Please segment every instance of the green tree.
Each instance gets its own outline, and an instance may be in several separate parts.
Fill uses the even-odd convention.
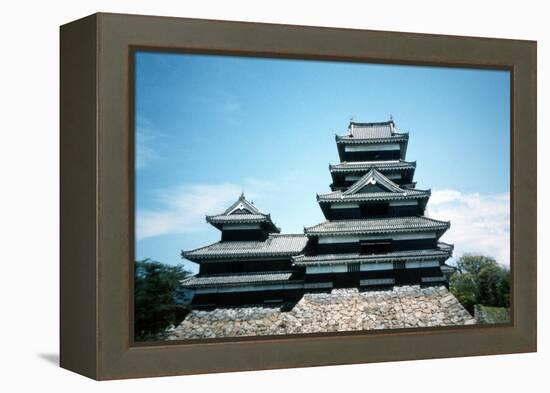
[[[458,271],[452,275],[450,279],[450,290],[461,304],[471,313],[473,313],[473,308],[476,303],[477,305],[478,293],[478,287],[472,274],[466,273],[459,273]]]
[[[136,261],[134,265],[134,328],[136,341],[145,341],[162,339],[166,328],[172,324],[178,324],[189,311],[189,306],[181,301],[181,292],[180,281],[191,274],[180,266],[172,266],[146,259],[141,261]]]
[[[494,258],[478,255],[466,254],[461,257],[457,263],[457,271],[450,277],[450,290],[465,308],[472,313],[475,304],[480,304],[493,307],[510,307],[510,274],[509,270],[498,264]]]

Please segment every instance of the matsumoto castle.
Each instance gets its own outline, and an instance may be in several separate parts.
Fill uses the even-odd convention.
[[[331,192],[316,196],[326,221],[304,229],[304,234],[282,234],[269,215],[262,212],[243,195],[221,214],[206,217],[206,221],[221,231],[221,241],[194,250],[182,252],[182,257],[200,265],[199,274],[181,282],[184,287],[193,291],[193,306],[207,308],[221,306],[264,304],[285,305],[296,303],[306,292],[329,292],[334,288],[358,288],[362,290],[386,288],[396,285],[448,285],[448,274],[453,269],[444,263],[452,254],[453,246],[439,241],[450,226],[449,222],[432,219],[424,215],[431,190],[418,190],[413,180],[416,163],[405,160],[409,135],[397,131],[394,122],[367,123],[350,122],[346,135],[335,135],[340,162],[329,166],[332,179]]]

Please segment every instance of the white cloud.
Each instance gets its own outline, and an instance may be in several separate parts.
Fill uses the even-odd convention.
[[[153,161],[159,158],[157,151],[152,146],[154,141],[159,135],[158,131],[155,130],[153,124],[148,120],[142,117],[138,117],[136,124],[136,128],[135,135],[136,139],[135,154],[135,164],[136,170],[142,169],[148,165]]]
[[[288,173],[276,179],[268,179],[246,178],[242,179],[242,184],[229,183],[215,184],[188,184],[157,191],[153,194],[152,201],[157,203],[159,207],[155,209],[136,209],[136,239],[143,239],[162,235],[200,232],[210,230],[210,226],[205,223],[205,215],[218,214],[225,211],[243,191],[250,202],[258,201],[257,206],[263,213],[272,213],[277,224],[286,219],[287,224],[299,221],[297,225],[288,225],[299,229],[300,233],[304,225],[303,218],[295,214],[289,205],[297,195],[294,191],[297,190],[297,185],[302,185],[303,180],[297,173]],[[313,195],[307,202],[312,208],[319,210]]]
[[[478,253],[494,257],[500,264],[509,265],[510,255],[510,198],[509,193],[486,195],[475,193],[465,194],[455,190],[442,190],[433,192],[428,204],[427,215],[433,218],[451,221],[451,227],[442,238],[441,240],[455,245],[454,258],[466,253]]]
[[[208,231],[211,227],[205,223],[205,215],[222,213],[238,196],[244,189],[249,200],[257,199],[262,203],[259,207],[273,213],[277,223],[286,217],[286,230],[300,228],[307,223],[307,215],[303,208],[291,209],[289,199],[293,195],[303,195],[303,192],[289,192],[296,179],[258,179],[246,178],[243,185],[231,183],[215,184],[197,184],[181,186],[159,191],[154,195],[160,207],[156,209],[138,209],[136,216],[136,239],[141,239],[170,234]],[[465,253],[478,253],[494,257],[500,264],[509,265],[510,224],[509,219],[510,197],[508,193],[489,195],[483,195],[476,193],[464,193],[454,190],[442,190],[433,192],[428,204],[427,215],[434,218],[451,222],[451,227],[440,240],[453,244],[455,248],[454,254],[455,259]],[[319,209],[312,200],[312,209]],[[295,221],[299,221],[299,225],[290,225]]]
[[[161,235],[207,231],[212,228],[205,223],[205,215],[218,214],[225,211],[243,191],[250,202],[259,201],[258,208],[265,213],[273,213],[281,203],[289,199],[289,190],[296,181],[296,176],[286,175],[276,179],[266,179],[246,178],[242,179],[242,184],[229,183],[215,184],[188,184],[155,191],[152,201],[158,203],[159,209],[136,209],[136,236],[138,240]],[[277,218],[282,218],[285,214],[279,214]],[[302,223],[297,227],[301,228]]]
[[[441,191],[437,191],[432,193],[432,195],[430,199],[430,204],[433,205],[438,205],[446,203],[451,202],[460,198],[461,194],[460,192],[452,190],[443,190]]]
[[[241,191],[239,186],[228,183],[214,185],[194,185],[182,186],[157,192],[157,200],[163,207],[153,210],[138,209],[136,216],[136,236],[137,240],[167,234],[196,232],[209,229],[205,222],[205,215],[212,214],[217,214],[225,210],[230,204],[236,200]]]
[[[136,159],[135,166],[137,170],[143,169],[146,166],[151,162],[155,160],[158,156],[155,150],[151,147],[147,145],[149,137],[138,131],[137,133],[136,154]]]

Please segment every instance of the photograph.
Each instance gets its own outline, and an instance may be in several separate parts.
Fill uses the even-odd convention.
[[[139,49],[133,52],[134,196],[133,329],[135,342],[149,342],[267,336],[327,334],[362,331],[430,328],[511,323],[510,219],[511,71],[493,68],[470,68],[244,56]]]
[[[550,185],[544,178],[550,163],[550,138],[544,134],[544,109],[550,101],[550,67],[540,67],[550,56],[549,22],[542,3],[528,0],[512,7],[499,2],[445,3],[343,1],[329,2],[223,0],[179,1],[42,1],[5,2],[0,27],[4,30],[3,95],[2,184],[5,276],[1,286],[5,368],[0,392],[52,391],[85,393],[179,391],[205,393],[338,393],[359,388],[404,393],[522,392],[527,386],[536,392],[547,390],[550,341],[540,337],[550,331],[544,311],[550,301],[543,261],[549,258],[550,208],[544,207]]]

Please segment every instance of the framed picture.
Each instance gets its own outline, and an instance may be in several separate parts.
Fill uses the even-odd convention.
[[[96,379],[108,379],[526,352],[536,351],[536,42],[524,41],[111,14],[101,13],[61,26],[61,366]]]

